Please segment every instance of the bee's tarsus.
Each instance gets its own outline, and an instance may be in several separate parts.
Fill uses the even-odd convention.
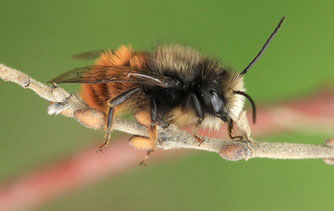
[[[197,146],[201,146],[201,145],[204,141],[205,140],[201,138],[195,135],[194,134],[194,138],[199,142],[199,145]]]

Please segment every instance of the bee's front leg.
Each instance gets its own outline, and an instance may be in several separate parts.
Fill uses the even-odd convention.
[[[243,139],[243,137],[241,136],[234,136],[232,135],[233,129],[233,120],[230,118],[228,121],[228,133],[229,137],[233,140],[239,141]]]

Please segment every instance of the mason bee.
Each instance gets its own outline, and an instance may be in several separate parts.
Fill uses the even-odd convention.
[[[130,47],[122,46],[114,51],[106,50],[80,54],[78,58],[97,58],[94,65],[71,70],[49,81],[54,84],[63,83],[82,83],[81,98],[91,107],[105,112],[108,118],[106,124],[106,138],[104,143],[98,148],[102,149],[109,141],[115,115],[129,109],[134,110],[136,119],[140,122],[149,122],[150,137],[139,139],[148,143],[144,150],[154,150],[158,144],[157,125],[166,126],[173,123],[178,126],[189,125],[194,128],[194,137],[200,141],[196,135],[197,129],[201,127],[212,128],[218,130],[224,122],[228,124],[228,134],[232,139],[233,122],[238,120],[239,115],[243,110],[245,98],[249,100],[252,106],[253,119],[255,123],[256,115],[255,103],[245,91],[244,76],[256,62],[274,37],[284,21],[285,17],[283,17],[269,37],[260,51],[242,72],[233,72],[215,60],[201,55],[198,51],[190,47],[179,45],[160,45],[153,52],[135,51]]]

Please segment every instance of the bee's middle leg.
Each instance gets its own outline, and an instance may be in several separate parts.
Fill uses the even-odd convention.
[[[158,139],[157,122],[157,107],[156,102],[152,97],[151,102],[151,108],[150,117],[151,121],[149,133],[149,139],[148,141],[152,143],[153,147],[153,148],[147,151],[147,154],[143,160],[143,161],[140,162],[140,165],[146,165],[146,162],[150,155],[150,154],[156,150],[158,143]]]

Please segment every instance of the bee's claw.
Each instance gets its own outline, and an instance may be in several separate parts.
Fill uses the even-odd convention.
[[[144,160],[143,159],[140,163],[141,166],[146,167],[147,165],[146,166],[146,161]]]
[[[103,153],[103,150],[104,146],[105,146],[109,143],[104,142],[106,143],[104,143],[98,147],[97,152],[97,153],[101,153],[99,152]]]
[[[144,159],[140,162],[140,165],[146,167],[147,166],[146,162],[150,155],[154,150],[153,148],[152,150],[148,150],[146,155]]]
[[[201,138],[195,135],[194,134],[194,138],[199,142],[199,145],[197,146],[201,146],[201,145],[204,141],[205,140]]]

